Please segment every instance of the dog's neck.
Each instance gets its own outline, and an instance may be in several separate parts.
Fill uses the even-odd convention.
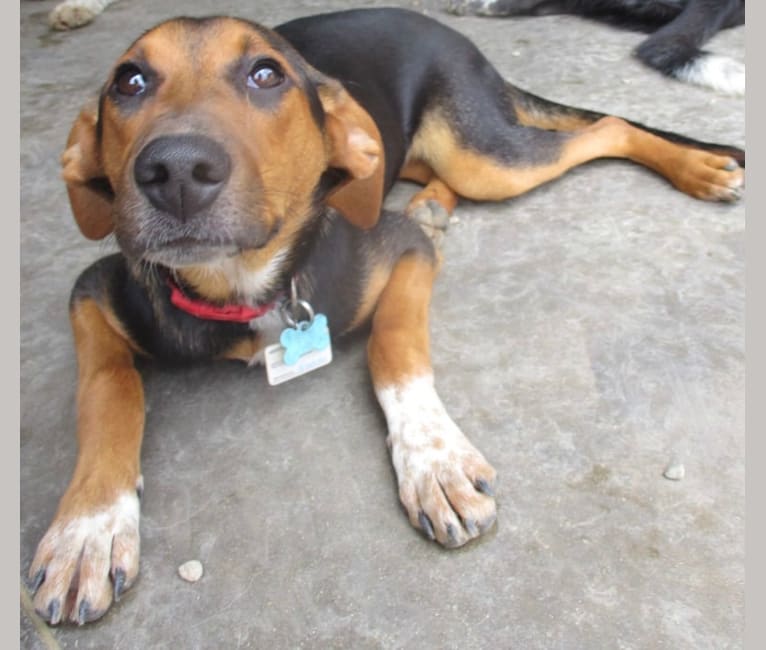
[[[289,286],[290,280],[298,274],[323,234],[322,224],[327,224],[329,211],[322,211],[305,222],[304,226],[287,241],[274,241],[262,249],[246,250],[232,257],[223,258],[213,263],[179,269],[173,272],[182,286],[192,289],[195,294],[204,300],[220,304],[241,304],[254,306],[272,302],[278,295],[283,294]]]

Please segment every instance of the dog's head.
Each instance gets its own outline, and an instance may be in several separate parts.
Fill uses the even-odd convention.
[[[323,201],[328,201],[359,227],[371,227],[379,216],[383,182],[383,154],[379,133],[373,121],[339,83],[314,70],[279,34],[246,21],[220,17],[200,19],[181,18],[162,23],[139,38],[115,64],[96,104],[85,106],[73,125],[62,160],[63,174],[75,219],[85,236],[98,240],[113,231],[125,255],[177,268],[198,267],[242,255],[265,261],[289,247]]]

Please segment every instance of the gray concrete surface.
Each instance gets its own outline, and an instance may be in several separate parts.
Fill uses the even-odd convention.
[[[47,629],[21,604],[23,648],[662,648],[735,648],[744,645],[744,320],[745,206],[708,205],[677,193],[663,180],[629,163],[601,160],[514,201],[501,204],[460,204],[445,244],[446,259],[433,302],[433,353],[438,388],[453,417],[499,471],[499,525],[489,536],[457,551],[445,551],[417,535],[400,510],[385,443],[384,422],[370,389],[361,339],[338,346],[332,366],[277,389],[269,388],[261,371],[224,363],[172,372],[144,366],[148,415],[142,460],[146,489],[142,522],[142,561],[139,582],[101,621],[88,627]],[[141,30],[170,15],[227,12],[274,24],[295,16],[349,6],[343,1],[120,1],[90,26],[72,33],[49,33],[44,18],[55,2],[21,2],[21,247],[21,572],[22,578],[73,469],[76,368],[66,310],[70,287],[81,269],[114,245],[84,241],[72,221],[57,161],[78,106],[99,86],[113,60]],[[617,114],[708,140],[744,145],[744,101],[662,79],[629,56],[641,36],[565,16],[513,21],[451,17],[433,10],[439,3],[399,3],[423,9],[475,39],[503,73],[524,88],[556,100]],[[710,49],[744,59],[744,29],[718,35]],[[193,557],[202,560],[206,573],[198,584],[185,584],[176,576],[176,566]],[[672,457],[684,463],[687,476],[676,483],[661,476]],[[402,206],[413,187],[400,186],[390,204]]]

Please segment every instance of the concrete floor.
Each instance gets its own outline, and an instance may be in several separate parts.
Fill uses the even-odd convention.
[[[142,465],[146,486],[142,523],[142,559],[140,580],[99,623],[48,629],[21,603],[21,645],[25,648],[604,648],[740,648],[744,642],[744,205],[709,205],[677,193],[663,180],[627,162],[601,161],[504,205],[461,203],[445,244],[446,260],[432,306],[434,359],[438,388],[453,417],[498,470],[499,525],[487,538],[456,551],[444,551],[413,531],[399,507],[386,447],[384,422],[371,393],[361,339],[338,345],[333,365],[277,389],[268,387],[262,371],[225,363],[172,372],[145,366],[148,417]],[[122,0],[84,30],[51,34],[44,20],[54,1],[21,2],[22,252],[21,287],[21,575],[25,572],[73,468],[76,368],[66,309],[70,287],[81,269],[114,245],[84,241],[73,223],[57,161],[77,108],[103,80],[111,62],[144,29],[173,14],[232,13],[273,25],[295,16],[349,6],[342,1],[190,0],[180,3]],[[514,21],[449,17],[434,10],[438,3],[355,2],[356,6],[386,4],[415,5],[472,37],[505,75],[524,88],[558,101],[613,113],[708,140],[744,145],[745,101],[665,80],[629,56],[642,36],[564,16]],[[744,28],[718,35],[710,49],[744,59]],[[179,563],[201,559],[206,573],[198,584],[186,584],[175,574]],[[679,482],[662,478],[672,458],[684,463],[687,475]],[[402,185],[391,196],[391,205],[402,205],[413,188]]]

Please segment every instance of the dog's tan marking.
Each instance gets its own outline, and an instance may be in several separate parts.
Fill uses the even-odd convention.
[[[260,338],[255,331],[248,337],[240,340],[224,352],[220,358],[228,360],[242,361],[248,363],[260,352],[263,346]]]
[[[400,173],[399,178],[412,181],[424,185],[423,189],[417,192],[408,203],[407,212],[411,214],[429,201],[434,201],[443,207],[447,214],[451,214],[457,205],[458,197],[450,187],[440,179],[436,175],[429,165],[420,160],[408,160]]]
[[[407,255],[397,262],[381,294],[373,317],[372,332],[368,346],[369,366],[375,385],[388,385],[398,383],[409,377],[419,376],[430,371],[428,313],[433,283],[436,271],[432,262],[416,255]]]
[[[524,108],[519,102],[514,102],[514,108],[519,124],[547,130],[564,131],[573,131],[585,128],[591,125],[595,121],[587,118],[587,117],[549,111],[529,109]]]
[[[433,169],[427,164],[420,160],[407,159],[399,174],[399,179],[415,182],[425,186],[434,176]]]

